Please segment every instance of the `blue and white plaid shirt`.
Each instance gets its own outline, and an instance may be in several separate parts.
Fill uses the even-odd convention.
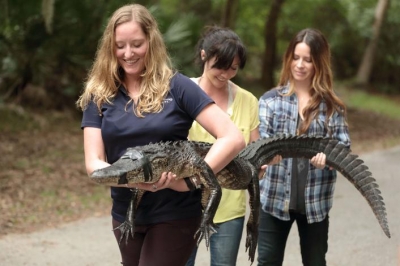
[[[268,138],[278,134],[287,134],[296,135],[298,115],[298,99],[295,93],[290,96],[283,96],[278,92],[287,93],[289,89],[287,85],[283,87],[276,88],[269,91],[262,95],[259,101],[260,136]],[[291,188],[291,184],[292,158],[282,160],[280,164],[269,166],[264,177],[260,182],[261,204],[263,210],[268,213],[282,220],[290,220],[289,207]],[[328,166],[323,169],[317,169],[310,163],[306,185],[305,194],[305,206],[308,223],[320,222],[325,218],[332,206],[334,189],[337,175],[335,170],[329,170]],[[308,132],[308,136],[318,136],[331,137],[350,147],[350,140],[348,128],[345,118],[342,114],[335,112],[329,120],[327,127],[326,125],[326,105],[324,101],[320,105],[318,119],[314,119],[311,123]]]

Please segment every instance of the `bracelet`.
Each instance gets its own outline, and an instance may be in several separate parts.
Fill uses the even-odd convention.
[[[185,182],[190,191],[192,191],[196,190],[196,186],[192,183],[191,179],[189,177],[187,178],[183,178],[183,179]]]
[[[199,183],[197,177],[195,176],[190,177],[191,180],[196,189],[200,189],[201,187],[201,183]]]

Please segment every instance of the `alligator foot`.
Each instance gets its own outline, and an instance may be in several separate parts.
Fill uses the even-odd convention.
[[[127,210],[127,214],[124,222],[113,230],[120,230],[121,234],[119,242],[119,246],[124,238],[125,238],[125,244],[127,245],[128,240],[129,236],[134,237],[134,233],[135,227],[134,223],[135,217],[135,205],[137,204],[139,196],[139,190],[137,189],[131,189],[132,193],[132,196]]]
[[[247,234],[245,246],[246,250],[246,253],[248,249],[249,259],[251,261],[251,265],[254,261],[255,255],[258,239],[258,229],[251,224],[248,223],[247,226]]]
[[[197,239],[197,245],[198,247],[200,243],[203,238],[205,239],[207,248],[208,250],[211,235],[214,233],[218,232],[217,231],[218,226],[216,226],[213,222],[205,223],[202,222],[202,223],[199,228],[196,232],[194,237]]]
[[[119,226],[114,229],[115,230],[120,230],[121,232],[120,240],[119,241],[119,246],[124,238],[125,238],[125,244],[127,245],[128,240],[129,236],[134,237],[134,224],[126,221]]]

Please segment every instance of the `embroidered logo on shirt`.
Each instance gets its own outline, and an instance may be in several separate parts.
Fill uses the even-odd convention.
[[[163,104],[166,104],[173,101],[173,99],[171,98],[167,98],[163,100]]]

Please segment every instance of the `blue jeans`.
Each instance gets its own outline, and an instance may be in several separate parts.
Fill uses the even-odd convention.
[[[212,234],[210,238],[210,249],[211,261],[210,266],[232,266],[236,265],[237,256],[242,235],[244,222],[245,217],[241,217],[222,223],[218,223],[219,228],[217,229],[217,233]],[[197,252],[197,245],[193,250],[193,251],[186,265],[187,266],[194,266]]]
[[[306,215],[300,214],[290,213],[290,221],[285,221],[281,220],[261,210],[260,213],[259,234],[258,243],[258,266],[280,266],[283,264],[286,242],[293,222],[296,221],[299,233],[302,261],[304,266],[326,266],[325,256],[328,249],[328,237],[329,217],[327,216],[323,221],[315,223],[309,224],[308,225]]]

